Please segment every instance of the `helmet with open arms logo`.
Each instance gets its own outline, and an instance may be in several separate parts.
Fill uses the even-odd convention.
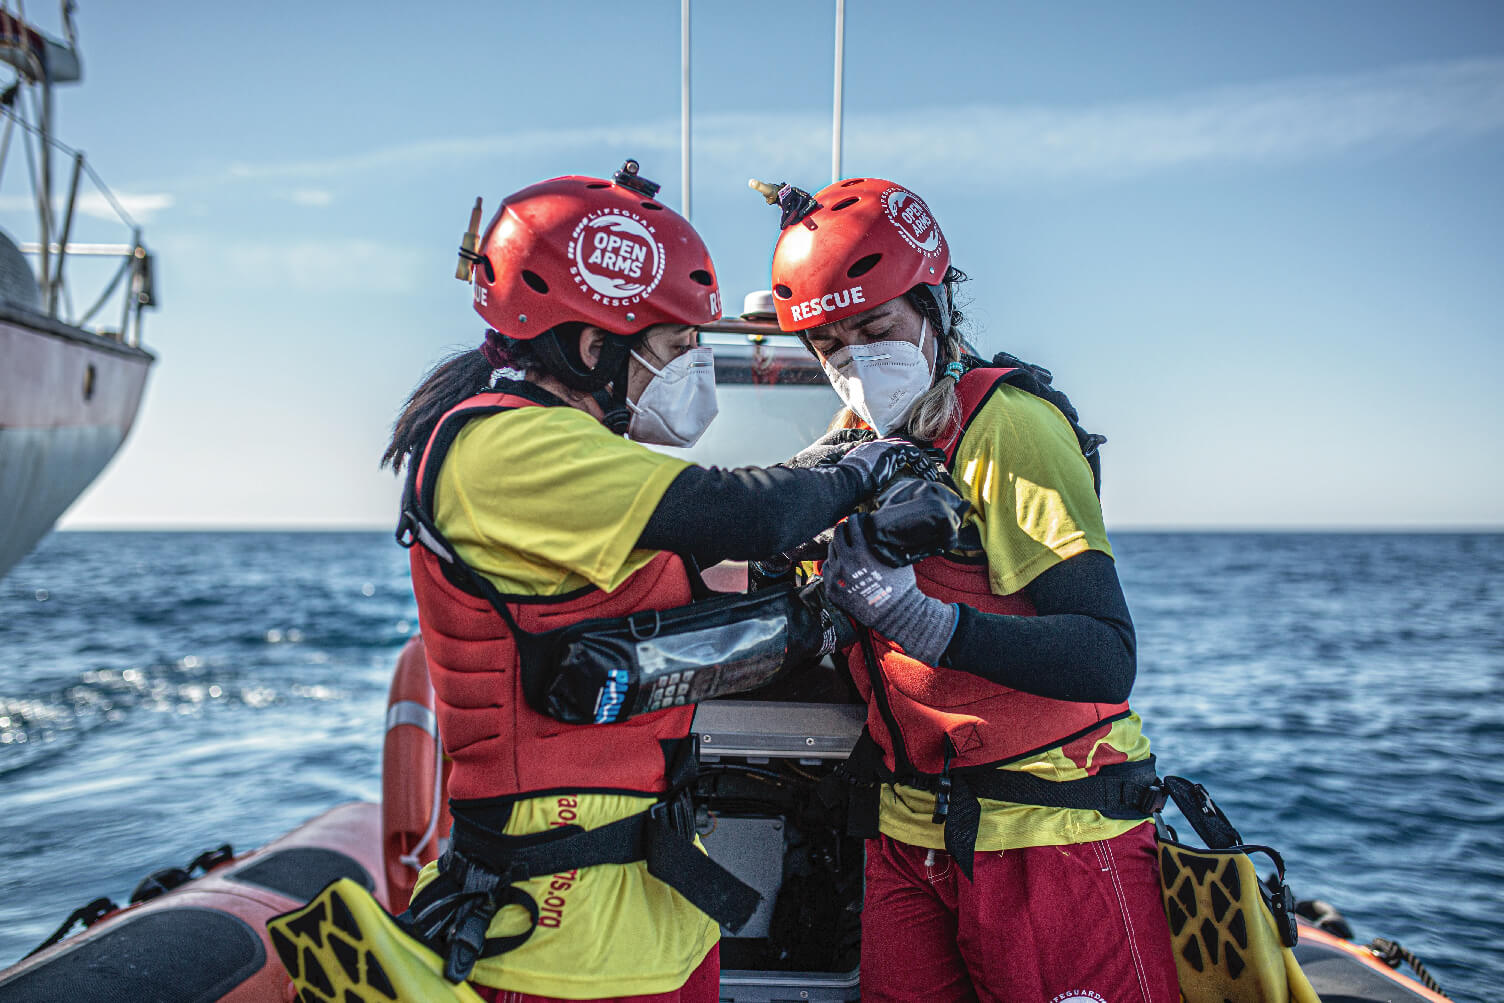
[[[573,175],[537,183],[508,196],[486,227],[473,252],[461,252],[470,262],[475,310],[496,330],[514,339],[531,339],[564,322],[584,322],[617,334],[631,334],[657,324],[701,325],[721,317],[721,302],[714,266],[703,240],[687,220],[654,198],[658,186],[636,176],[636,163],[631,161],[612,181]]]
[[[950,262],[949,246],[933,214],[921,198],[899,184],[881,179],[859,178],[836,182],[813,195],[819,206],[782,229],[774,250],[772,266],[774,301],[780,327],[785,331],[800,331],[848,317],[901,295],[917,285],[942,283]]]

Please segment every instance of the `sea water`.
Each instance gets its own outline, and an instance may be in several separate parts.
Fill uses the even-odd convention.
[[[1162,769],[1205,783],[1246,839],[1282,850],[1296,897],[1327,899],[1348,917],[1360,942],[1387,936],[1415,952],[1456,1000],[1504,1000],[1504,534],[1121,534],[1113,542],[1138,633],[1139,671],[1132,702],[1145,721]],[[10,964],[45,938],[71,910],[103,894],[123,903],[140,877],[228,841],[244,852],[341,801],[378,798],[386,693],[396,653],[418,627],[404,553],[385,533],[68,533],[54,533],[0,583],[0,965]]]

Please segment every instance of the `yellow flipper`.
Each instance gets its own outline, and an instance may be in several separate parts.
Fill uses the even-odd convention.
[[[1224,850],[1203,850],[1160,841],[1162,892],[1178,969],[1182,1001],[1194,1003],[1320,1003],[1291,950],[1282,945],[1275,921],[1258,893],[1259,878],[1253,863],[1240,847]]]
[[[322,1003],[343,1003],[349,992],[366,1003],[423,1000],[455,1000],[464,1003],[484,1003],[468,984],[455,985],[443,978],[443,959],[403,931],[362,885],[345,878],[328,885],[318,896],[301,908],[273,918],[267,924],[276,951],[304,1000]]]

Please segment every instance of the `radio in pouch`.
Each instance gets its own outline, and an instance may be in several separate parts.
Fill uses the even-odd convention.
[[[825,607],[817,587],[788,585],[746,594],[729,594],[664,611],[641,611],[630,616],[583,621],[555,631],[520,638],[524,692],[531,707],[560,721],[575,724],[611,724],[650,712],[755,689],[773,681],[786,668],[812,661],[850,642],[851,626],[842,613]]]

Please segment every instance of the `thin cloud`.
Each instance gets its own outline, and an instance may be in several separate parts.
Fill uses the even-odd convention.
[[[287,193],[287,198],[295,204],[308,207],[324,207],[332,204],[334,197],[332,193],[326,190],[306,188],[300,188]]]
[[[985,104],[847,116],[845,153],[850,160],[885,164],[885,170],[984,170],[997,180],[1019,182],[1076,178],[1109,178],[1204,164],[1289,164],[1321,159],[1367,148],[1401,147],[1438,139],[1480,136],[1504,128],[1504,60],[1486,59],[1412,66],[1345,76],[1312,77],[1225,88],[1161,99],[1072,107]],[[431,140],[320,159],[231,167],[229,177],[244,180],[316,178],[386,170],[412,171],[439,164],[604,147],[658,153],[678,151],[678,122],[666,120],[617,126],[527,130],[502,135]],[[819,159],[830,144],[827,114],[757,113],[702,116],[694,121],[694,150],[698,168],[742,169],[800,149]]]
[[[1081,109],[975,107],[939,111],[915,117],[854,119],[850,154],[911,167],[943,167],[949,163],[994,170],[1000,178],[1020,180],[1118,176],[1204,164],[1290,164],[1317,160],[1369,148],[1409,146],[1438,139],[1474,137],[1504,129],[1504,60],[1480,60],[1399,69],[1344,77],[1313,78],[1223,89],[1156,102],[1132,102]]]
[[[233,165],[226,171],[229,179],[252,180],[331,177],[385,169],[410,170],[447,162],[451,163],[507,155],[521,155],[605,144],[658,148],[677,144],[677,127],[637,125],[622,127],[526,130],[511,134],[468,138],[436,139],[387,147],[335,157],[258,165],[241,163]]]
[[[218,250],[231,272],[257,284],[324,292],[348,291],[411,292],[415,287],[415,277],[425,276],[429,270],[421,255],[409,248],[366,240],[327,240],[319,241],[232,244]]]
[[[175,197],[168,193],[140,193],[114,192],[115,199],[126,212],[138,222],[148,222],[159,212],[171,208],[175,203]],[[90,192],[79,195],[77,206],[78,211],[90,216],[107,220],[120,220],[119,214],[102,193]]]
[[[170,193],[137,193],[115,192],[115,199],[136,222],[147,222],[160,212],[172,207],[177,199]],[[103,194],[96,191],[80,193],[76,205],[76,212],[92,217],[114,222],[124,222],[114,207]],[[19,195],[0,196],[0,211],[15,212],[34,212],[37,204],[32,197]],[[53,218],[60,225],[67,207],[63,200],[54,198]]]

